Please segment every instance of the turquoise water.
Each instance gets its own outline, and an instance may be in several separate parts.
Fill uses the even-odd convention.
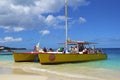
[[[0,55],[0,61],[13,61],[13,56],[11,55]]]
[[[69,65],[73,67],[85,67],[98,68],[109,69],[116,70],[120,70],[120,61],[119,63],[120,59],[120,48],[109,48],[107,49],[103,49],[104,52],[108,55],[108,59],[106,60],[94,61],[86,62],[74,63],[60,64],[58,65],[64,65],[65,67],[69,67]],[[0,61],[13,61],[14,63],[13,56],[11,55],[0,55]]]

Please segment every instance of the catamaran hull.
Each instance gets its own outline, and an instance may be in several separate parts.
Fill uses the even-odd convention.
[[[80,62],[85,61],[99,60],[107,59],[107,55],[105,54],[38,54],[39,59],[41,64],[47,64],[60,63],[73,62],[79,62],[82,61]]]
[[[15,63],[16,62],[32,62],[36,60],[36,57],[38,57],[38,54],[25,53],[13,53]]]

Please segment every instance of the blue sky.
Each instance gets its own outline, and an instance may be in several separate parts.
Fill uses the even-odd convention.
[[[50,48],[51,47],[56,48],[60,46],[57,43],[66,41],[65,40],[65,30],[64,9],[64,0],[0,0],[0,45],[4,46],[15,47],[20,47],[31,48],[39,42],[41,47],[46,47]],[[120,0],[68,0],[68,27],[69,27],[68,31],[68,35],[70,39],[78,41],[90,41],[98,43],[97,45],[96,43],[96,47],[109,48],[120,48]]]

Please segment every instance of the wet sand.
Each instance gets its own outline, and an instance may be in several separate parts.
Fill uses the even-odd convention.
[[[71,66],[71,64],[69,65],[70,64],[65,64],[65,67],[63,63],[63,65],[41,65],[40,63],[28,62],[23,62],[17,63],[10,61],[12,62],[8,61],[3,61],[1,62],[0,60],[0,79],[3,80],[22,80],[20,79],[25,80],[119,80],[119,76],[120,72],[118,71],[106,70],[102,69],[98,69],[84,68],[86,67],[81,68],[74,66],[75,64]],[[66,65],[70,66],[69,67],[68,69]]]

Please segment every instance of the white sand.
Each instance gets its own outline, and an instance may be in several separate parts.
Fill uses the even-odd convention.
[[[0,80],[47,80],[48,78],[44,76],[36,75],[24,75],[10,74],[3,74],[1,75],[0,76]]]
[[[67,66],[61,65],[42,65],[38,63],[29,62],[25,63],[27,62],[18,63],[6,61],[0,61],[0,80],[120,80],[119,78],[120,72],[118,71],[109,70],[108,68],[108,70],[100,69],[101,68],[97,69],[94,69],[83,67],[84,68],[80,67],[82,68],[72,66],[67,69]]]

